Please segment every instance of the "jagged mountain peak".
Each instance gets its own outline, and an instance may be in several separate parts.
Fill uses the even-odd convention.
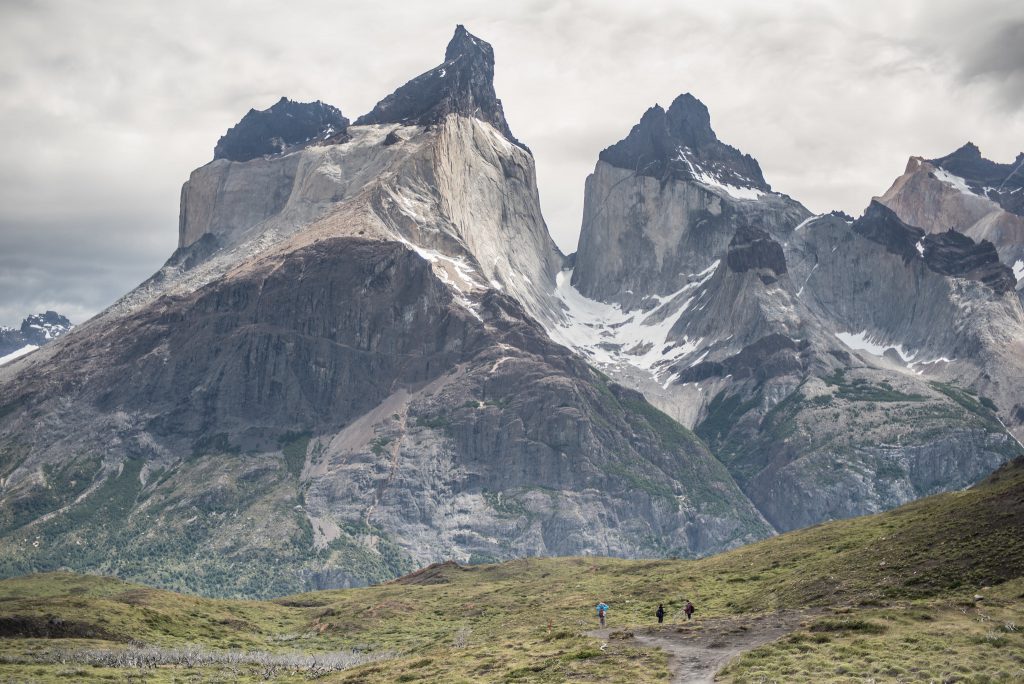
[[[280,153],[291,147],[317,140],[325,140],[343,136],[350,122],[337,107],[318,101],[307,103],[294,101],[282,96],[275,104],[264,110],[252,109],[218,141],[214,151],[214,159],[224,159],[244,162],[267,155]]]
[[[684,93],[675,98],[666,112],[666,116],[672,131],[698,149],[705,145],[717,142],[718,138],[711,127],[709,110],[701,101],[689,93]]]
[[[691,93],[684,93],[675,98],[667,110],[657,104],[645,111],[640,121],[623,140],[603,150],[599,156],[600,160],[617,167],[633,170],[640,175],[664,179],[693,180],[716,186],[727,186],[742,190],[771,192],[755,159],[720,141],[711,126],[709,109]],[[755,199],[757,194],[747,197],[740,193],[740,198]]]
[[[356,125],[399,123],[406,125],[430,125],[440,123],[450,114],[457,114],[482,120],[494,126],[510,141],[526,149],[512,134],[505,118],[501,102],[496,96],[493,83],[495,61],[492,45],[468,32],[460,23],[447,46],[443,63],[411,80],[377,103],[371,111],[355,120]]]

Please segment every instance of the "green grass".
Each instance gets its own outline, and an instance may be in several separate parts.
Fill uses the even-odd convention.
[[[734,661],[721,674],[718,680],[737,684],[759,682],[891,682],[929,681],[944,682],[1016,682],[1024,679],[1024,632],[1017,627],[1024,621],[1024,580],[1017,579],[984,591],[985,599],[977,604],[957,601],[955,597],[937,598],[860,611],[858,618],[841,615],[821,620],[778,641],[746,653]],[[820,623],[835,625],[836,629],[820,630]],[[841,629],[842,624],[863,626],[855,629]]]
[[[653,608],[661,601],[672,618],[688,597],[699,607],[698,618],[751,615],[792,608],[820,610],[796,633],[742,656],[725,670],[726,682],[915,680],[1012,681],[1024,642],[1016,626],[1024,623],[1024,461],[1017,460],[974,489],[924,499],[891,512],[816,526],[699,561],[633,561],[588,557],[527,559],[492,565],[436,565],[394,582],[361,589],[312,592],[270,601],[211,600],[126,584],[116,579],[56,573],[0,581],[0,615],[9,618],[61,621],[81,633],[62,639],[7,638],[0,641],[0,678],[59,681],[61,675],[93,682],[126,674],[97,668],[69,676],[75,665],[20,662],[52,649],[122,648],[128,640],[167,646],[197,644],[208,648],[314,653],[350,648],[394,657],[325,676],[321,680],[378,683],[399,681],[494,682],[667,682],[666,656],[627,640],[610,639],[605,650],[585,633],[595,627],[592,606],[600,599],[610,604],[609,627],[630,627],[653,623]],[[183,667],[136,672],[141,681],[190,681]],[[200,673],[208,679],[229,678],[230,672],[214,668]],[[244,667],[236,673],[240,682],[261,675]]]

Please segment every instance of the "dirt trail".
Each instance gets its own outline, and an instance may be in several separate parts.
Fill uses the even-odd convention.
[[[663,649],[668,655],[672,683],[709,684],[714,682],[716,673],[735,657],[742,653],[775,640],[799,628],[803,622],[814,616],[811,612],[787,611],[764,615],[710,618],[644,628],[610,627],[588,633],[605,641],[625,638],[629,643]]]

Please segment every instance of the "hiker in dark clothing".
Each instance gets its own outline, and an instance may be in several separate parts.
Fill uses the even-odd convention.
[[[659,624],[663,623],[663,619],[665,614],[665,611],[662,604],[659,604],[656,613],[655,613]]]
[[[693,604],[687,599],[684,606],[684,611],[687,621],[691,619],[693,614],[696,610]]]

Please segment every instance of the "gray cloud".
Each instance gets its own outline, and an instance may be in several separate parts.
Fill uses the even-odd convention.
[[[14,324],[33,309],[58,308],[79,321],[107,305],[158,268],[175,246],[179,189],[191,170],[209,160],[215,140],[251,107],[269,107],[279,96],[331,102],[353,119],[402,82],[438,63],[455,24],[462,23],[494,45],[497,59],[496,85],[513,130],[536,154],[542,202],[551,231],[565,252],[574,250],[581,215],[583,182],[601,149],[625,135],[646,108],[689,90],[708,104],[719,137],[758,158],[770,183],[820,212],[835,208],[857,213],[901,172],[909,155],[940,156],[973,139],[990,157],[1007,162],[1024,146],[1023,9],[1010,2],[905,1],[763,3],[755,0],[704,3],[550,0],[500,4],[453,0],[444,3],[352,2],[313,0],[285,6],[265,0],[244,3],[20,1],[0,5],[0,121],[5,153],[0,158],[0,324]]]

